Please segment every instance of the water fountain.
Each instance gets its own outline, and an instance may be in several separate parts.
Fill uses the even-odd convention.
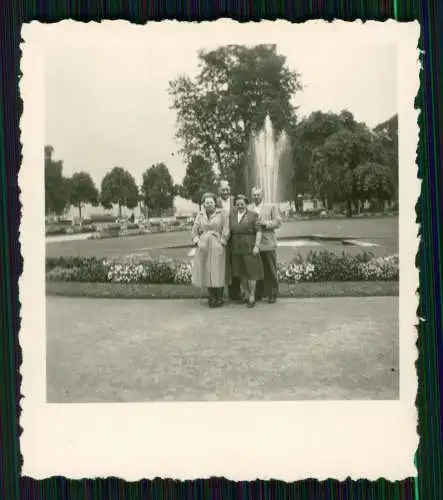
[[[286,132],[282,131],[276,140],[276,135],[269,115],[267,115],[262,128],[252,139],[252,152],[253,156],[252,163],[252,177],[255,184],[262,188],[265,200],[271,203],[278,203],[281,199],[280,172],[281,162],[284,153],[288,151],[290,145],[288,136]]]
[[[279,134],[277,139],[269,114],[267,115],[264,122],[262,129],[252,137],[252,179],[255,185],[259,187],[263,190],[264,200],[273,204],[277,204],[283,200],[282,193],[282,182],[287,182],[282,168],[286,153],[290,153],[290,142],[287,134],[284,130]],[[280,247],[284,246],[291,247],[307,245],[315,246],[315,243],[297,239],[289,238],[282,240],[279,237],[278,246]],[[292,165],[290,165],[291,174],[292,176]],[[249,189],[253,186],[248,186]]]
[[[253,186],[261,187],[266,203],[278,204],[286,198],[283,191],[284,183],[288,182],[288,176],[292,177],[293,167],[291,155],[290,141],[286,131],[281,131],[278,135],[268,114],[261,129],[251,137],[249,161],[245,165],[244,169],[246,194],[250,195]],[[336,240],[343,244],[342,238],[326,238],[321,235],[308,236],[278,236],[278,247],[286,247],[293,248],[305,246],[311,247],[322,246],[325,240],[331,241]],[[188,254],[189,258],[194,255],[195,249],[189,243],[170,246],[164,248],[191,248]],[[347,244],[355,244],[353,241]]]

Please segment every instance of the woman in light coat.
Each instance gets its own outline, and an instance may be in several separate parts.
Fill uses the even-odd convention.
[[[226,247],[229,236],[229,215],[222,210],[216,207],[216,196],[211,193],[205,193],[202,198],[202,209],[196,217],[191,234],[192,240],[196,248],[193,265],[192,279],[194,286],[207,287],[209,299],[208,302],[210,307],[219,307],[223,305],[223,294],[225,285],[226,267]]]

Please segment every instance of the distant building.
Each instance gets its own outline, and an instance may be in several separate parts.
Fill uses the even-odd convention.
[[[307,212],[320,210],[324,209],[323,203],[318,199],[313,197],[309,194],[300,195],[296,203],[292,202],[287,202],[279,203],[279,207],[282,212],[288,213],[294,210],[299,213],[302,212]]]
[[[94,215],[112,215],[118,218],[119,214],[119,210],[118,205],[114,205],[112,209],[105,209],[100,206],[93,206],[89,204],[85,204],[82,208],[82,219],[90,219]],[[134,213],[135,218],[139,217],[144,214],[140,206],[138,206],[133,209],[129,209],[125,207],[122,207],[122,217],[129,217]],[[72,206],[65,212],[64,217],[69,219],[74,220],[78,219],[79,211],[77,207]]]
[[[321,210],[325,208],[323,202],[320,200],[314,197],[309,194],[305,194],[303,198],[302,205],[302,210],[303,212],[307,212]]]
[[[180,197],[176,197],[174,200],[174,204],[173,208],[164,211],[163,217],[174,217],[174,215],[179,215],[190,216],[198,210],[198,206],[191,202]],[[118,205],[114,205],[111,209],[105,209],[101,206],[93,206],[89,204],[85,204],[82,208],[82,219],[90,219],[92,214],[109,214],[118,217],[119,213]],[[149,210],[141,204],[140,204],[132,210],[122,206],[122,217],[130,217],[133,213],[136,220],[142,217],[149,217]],[[71,206],[64,214],[64,219],[74,220],[78,219],[79,212],[77,207]]]

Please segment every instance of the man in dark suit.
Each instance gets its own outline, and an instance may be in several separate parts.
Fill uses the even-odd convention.
[[[232,276],[232,254],[231,241],[230,238],[227,245],[226,266],[226,282],[228,285],[228,292],[229,300],[236,301],[241,298],[241,294],[240,281],[236,278]],[[217,206],[228,213],[230,221],[235,209],[235,205],[234,198],[231,194],[229,182],[225,180],[221,180],[219,184],[219,196]]]

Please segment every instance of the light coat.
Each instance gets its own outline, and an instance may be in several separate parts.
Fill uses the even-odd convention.
[[[209,218],[204,209],[196,216],[191,234],[192,240],[197,247],[193,263],[192,281],[195,286],[202,287],[224,287],[226,282],[226,247],[229,236],[229,217],[227,213],[218,208]]]
[[[276,250],[277,246],[277,241],[276,230],[281,227],[282,221],[278,207],[269,203],[263,202],[263,203],[259,211],[259,215],[262,220],[266,222],[266,227],[262,227],[262,235],[260,247],[260,252],[263,252]],[[249,207],[250,210],[256,211],[256,206],[252,203]]]

